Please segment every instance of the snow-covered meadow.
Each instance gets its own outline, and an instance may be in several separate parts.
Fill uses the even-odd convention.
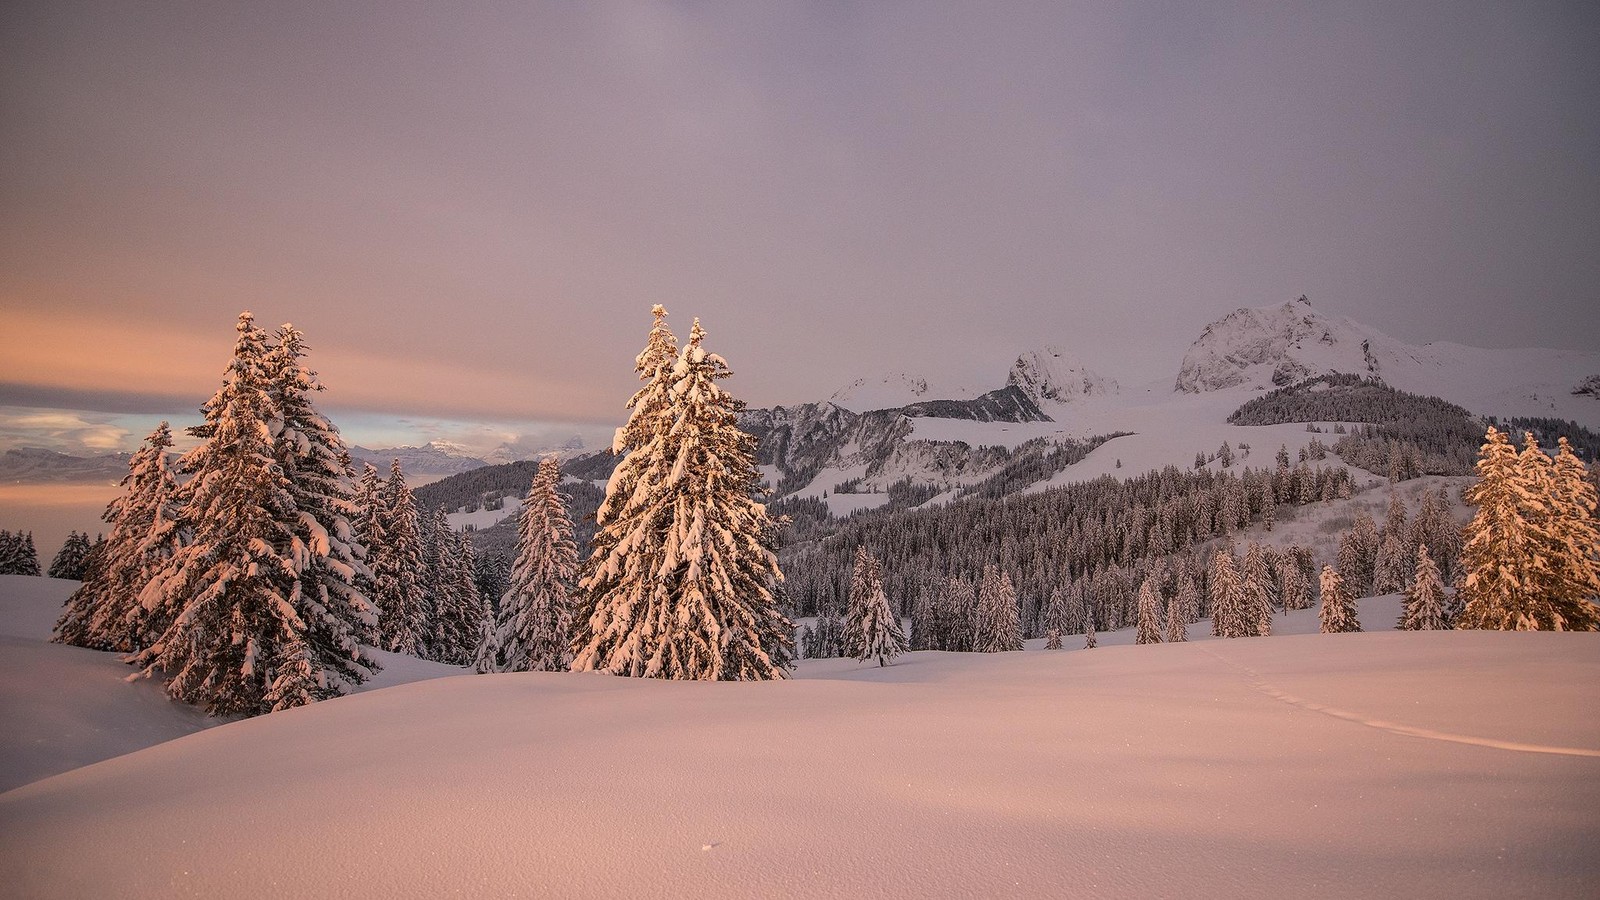
[[[1390,631],[1399,605],[1393,596],[1362,601],[1365,635],[1317,635],[1313,610],[1276,617],[1274,638],[1217,641],[1198,623],[1188,644],[1131,647],[1131,630],[1102,634],[1100,648],[996,654],[909,653],[887,669],[846,660],[803,661],[791,681],[747,683],[664,682],[575,673],[437,677],[461,670],[388,655],[376,690],[216,727],[167,702],[152,683],[126,684],[112,655],[43,643],[70,581],[1,578],[6,784],[17,784],[34,740],[52,741],[61,773],[0,794],[0,880],[12,896],[439,896],[1229,896],[1593,896],[1600,878],[1600,703],[1600,634]]]

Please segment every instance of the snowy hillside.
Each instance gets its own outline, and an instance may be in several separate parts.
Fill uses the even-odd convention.
[[[1594,896],[1600,864],[1592,852],[1600,803],[1599,635],[1430,632],[1316,636],[1310,611],[1276,617],[1277,637],[1218,642],[1195,625],[1192,644],[1123,646],[1127,631],[1104,636],[1100,649],[996,654],[910,653],[885,670],[840,659],[803,663],[793,681],[760,683],[663,682],[571,673],[464,676],[396,687],[224,725],[0,794],[0,878],[15,895],[327,896],[360,891],[383,896],[1016,896],[1439,897]],[[1394,597],[1363,602],[1366,626],[1381,629],[1396,615]]]
[[[1588,377],[1600,372],[1600,352],[1585,353],[1539,349],[1482,349],[1444,342],[1413,346],[1348,318],[1321,314],[1303,298],[1277,306],[1239,309],[1208,325],[1184,355],[1174,388],[1183,393],[1198,393],[1236,388],[1264,391],[1330,372],[1377,376],[1398,389],[1444,398],[1481,415],[1548,416],[1571,419],[1590,426],[1600,426],[1600,404],[1593,397],[1571,393]]]
[[[168,698],[157,681],[125,681],[134,670],[121,662],[117,654],[48,642],[67,597],[80,585],[77,581],[0,574],[0,722],[0,791],[162,743],[224,722]],[[462,669],[369,648],[369,652],[384,668],[360,690],[369,690],[461,673]]]

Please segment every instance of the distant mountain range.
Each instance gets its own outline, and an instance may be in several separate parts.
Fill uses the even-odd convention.
[[[1538,349],[1482,349],[1448,343],[1408,344],[1346,318],[1323,315],[1302,298],[1282,305],[1237,309],[1206,326],[1184,355],[1170,388],[1153,386],[1128,394],[1116,381],[1086,367],[1070,353],[1051,345],[1021,353],[1012,361],[998,387],[942,386],[913,373],[895,372],[853,379],[818,402],[742,410],[739,424],[758,440],[758,461],[777,494],[819,497],[844,483],[847,493],[881,491],[898,482],[943,486],[971,484],[1014,462],[1019,452],[1039,452],[1058,441],[1119,432],[1141,434],[1162,446],[1129,460],[1148,465],[1181,464],[1230,435],[1223,420],[1239,404],[1265,390],[1336,372],[1378,377],[1395,388],[1449,400],[1479,415],[1552,417],[1600,428],[1600,353]],[[532,458],[554,449],[570,460],[604,463],[575,437],[561,448],[529,448],[507,444],[481,456],[442,440],[417,447],[351,448],[354,459],[385,471],[396,458],[408,475],[437,478]],[[0,459],[0,480],[32,482],[118,480],[125,474],[128,454],[83,458],[32,448],[7,451]],[[1117,471],[1129,448],[1122,442],[1114,450]]]
[[[448,476],[492,465],[498,465],[538,458],[546,453],[555,452],[565,457],[581,454],[585,448],[582,439],[575,436],[558,447],[529,448],[511,444],[503,444],[483,456],[475,456],[459,444],[443,441],[434,441],[420,447],[401,447],[372,449],[359,446],[351,446],[351,454],[358,467],[364,463],[386,472],[395,460],[399,460],[402,470],[409,476]]]
[[[91,457],[77,457],[42,448],[13,448],[0,455],[0,482],[23,483],[63,483],[118,482],[128,471],[131,453],[117,453]]]

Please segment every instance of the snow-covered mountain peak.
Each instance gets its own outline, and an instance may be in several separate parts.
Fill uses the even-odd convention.
[[[855,412],[865,412],[883,409],[894,409],[929,400],[967,400],[975,398],[983,392],[963,386],[935,384],[922,377],[902,372],[894,372],[881,375],[857,378],[831,394],[828,401]]]
[[[1316,375],[1337,372],[1385,377],[1388,370],[1418,361],[1417,349],[1345,318],[1326,316],[1313,309],[1305,297],[1281,305],[1257,308],[1240,308],[1207,326],[1185,354],[1175,387],[1179,392],[1196,393],[1242,386],[1263,389],[1282,386]]]
[[[1078,398],[1118,393],[1117,381],[1101,376],[1088,368],[1073,355],[1052,345],[1022,353],[1012,366],[1007,378],[1007,385],[1017,387],[1026,393],[1035,401],[1069,402]]]

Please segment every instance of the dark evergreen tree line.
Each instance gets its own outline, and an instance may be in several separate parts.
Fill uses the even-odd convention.
[[[796,540],[781,551],[788,593],[797,614],[837,618],[845,609],[856,548],[868,546],[881,562],[883,582],[889,597],[903,609],[926,610],[934,623],[954,592],[951,579],[975,588],[987,566],[995,566],[1014,585],[1023,637],[1037,637],[1045,631],[1044,614],[1058,588],[1068,593],[1055,605],[1065,634],[1081,630],[1083,616],[1092,616],[1102,631],[1133,623],[1137,588],[1159,568],[1158,585],[1166,598],[1177,593],[1180,570],[1197,582],[1204,582],[1203,566],[1183,558],[1190,548],[1269,518],[1280,493],[1290,505],[1349,496],[1348,471],[1341,467],[1308,469],[1183,472],[1172,467],[1123,481],[1108,477],[1033,494],[990,499],[971,497],[931,509],[852,515],[828,534],[811,531],[811,540]],[[960,632],[958,627],[921,628],[913,621],[913,648],[930,648],[926,635]]]
[[[1336,373],[1313,378],[1262,395],[1243,404],[1229,416],[1228,422],[1239,425],[1263,425],[1302,422],[1353,422],[1368,423],[1349,432],[1334,445],[1334,452],[1348,463],[1398,481],[1428,475],[1462,475],[1471,471],[1482,429],[1481,421],[1463,408],[1436,397],[1419,395],[1391,388],[1376,378]]]
[[[25,533],[20,530],[14,533],[7,530],[0,530],[0,575],[8,574],[38,576],[41,572],[34,540],[31,532]]]

